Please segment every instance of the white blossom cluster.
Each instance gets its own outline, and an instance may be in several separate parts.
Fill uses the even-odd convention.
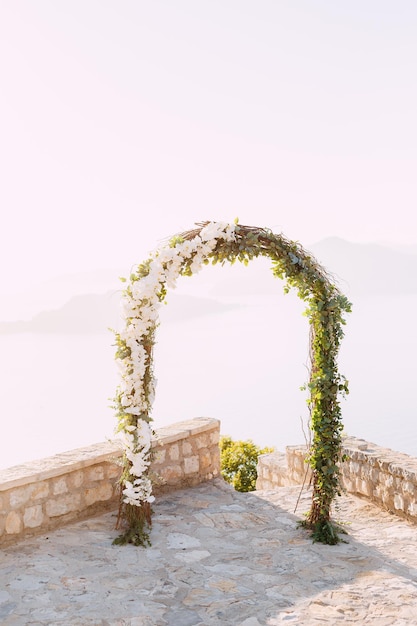
[[[126,321],[126,328],[118,334],[120,342],[129,349],[130,354],[116,360],[120,370],[121,382],[119,389],[119,400],[121,411],[126,417],[133,416],[149,415],[151,410],[154,398],[154,380],[152,374],[151,353],[144,348],[148,339],[148,344],[158,323],[158,310],[161,305],[161,294],[167,288],[175,288],[176,282],[184,267],[188,266],[192,274],[199,272],[204,261],[214,250],[219,240],[233,241],[235,236],[235,225],[221,222],[208,222],[193,239],[179,240],[175,245],[156,250],[147,262],[149,271],[146,276],[138,278],[134,276],[125,292],[122,302],[123,311]],[[148,422],[143,419],[137,419],[137,426],[130,425],[131,419],[122,425],[122,435],[126,455],[131,464],[130,474],[135,477],[133,482],[126,480],[123,492],[125,503],[138,506],[143,502],[153,502],[151,481],[146,473],[149,466],[152,431]]]
[[[155,500],[152,494],[152,487],[151,480],[146,474],[150,461],[150,455],[152,431],[149,424],[144,420],[138,420],[137,426],[126,426],[122,434],[122,440],[126,456],[131,464],[130,474],[136,477],[133,482],[126,480],[122,492],[124,497],[123,502],[128,504],[132,504],[138,506],[143,502],[147,502],[151,503]]]

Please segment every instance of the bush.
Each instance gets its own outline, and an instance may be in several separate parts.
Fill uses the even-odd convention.
[[[242,441],[234,441],[228,436],[222,436],[220,439],[221,463],[221,473],[225,480],[231,484],[237,491],[244,492],[254,491],[256,489],[257,469],[257,464],[259,455],[272,452],[275,449],[266,447],[262,449],[254,444],[252,440]]]

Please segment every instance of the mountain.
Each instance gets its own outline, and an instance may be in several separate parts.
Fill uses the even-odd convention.
[[[29,321],[20,321],[0,322],[0,334],[20,333],[24,332],[41,333],[94,333],[107,332],[109,328],[119,329],[123,323],[120,310],[120,291],[111,291],[104,294],[87,294],[74,296],[68,302],[58,309],[40,312]],[[182,295],[171,293],[169,297],[169,306],[161,308],[161,317],[165,322],[185,320],[194,317],[205,315],[210,315],[227,311],[240,305],[224,304],[212,299]]]
[[[322,240],[309,248],[315,257],[329,272],[335,279],[342,290],[356,295],[387,294],[417,294],[417,254],[397,250],[377,244],[366,244],[354,243],[335,237]]]

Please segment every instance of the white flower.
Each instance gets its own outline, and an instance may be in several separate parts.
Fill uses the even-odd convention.
[[[191,240],[186,240],[176,246],[176,249],[179,255],[180,255],[185,259],[189,258],[192,254],[194,250],[194,246]]]
[[[225,237],[224,237],[226,241],[234,241],[235,239],[235,235],[236,225],[233,223],[227,225],[224,232],[225,232]]]
[[[209,222],[200,232],[200,236],[203,242],[208,242],[212,240],[221,239],[229,239],[231,232],[230,226],[232,226],[227,223],[221,222]],[[234,226],[233,229],[234,232]]]
[[[177,256],[177,252],[176,248],[166,247],[157,252],[157,257],[159,260],[164,266],[169,263],[173,261]]]
[[[191,271],[193,274],[197,273],[201,270],[203,263],[203,256],[199,254],[196,254],[193,258],[192,262],[190,266]]]
[[[139,455],[130,454],[127,450],[126,455],[132,465],[131,470],[132,475],[140,477],[147,469],[149,465],[149,461],[147,461]]]
[[[148,423],[143,420],[137,425],[137,438],[140,445],[144,448],[149,449],[151,445],[152,431]]]
[[[139,486],[135,486],[129,481],[125,481],[125,488],[121,491],[125,497],[123,502],[134,505],[139,506],[141,502],[140,496],[142,491]]]
[[[142,407],[140,406],[136,407],[128,407],[124,408],[124,412],[133,415],[140,415],[142,412]]]
[[[127,407],[131,404],[131,400],[128,395],[124,394],[123,394],[121,398],[121,403],[123,407]]]

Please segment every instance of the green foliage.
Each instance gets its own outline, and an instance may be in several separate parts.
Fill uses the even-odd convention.
[[[311,536],[313,543],[323,543],[329,545],[336,545],[339,543],[347,543],[341,536],[347,534],[345,530],[340,525],[329,520],[319,521],[312,526],[307,520],[299,522],[298,526],[311,530]]]
[[[138,547],[150,547],[151,545],[149,532],[144,528],[144,525],[140,524],[132,524],[126,531],[114,539],[112,543],[114,545],[125,545],[129,544],[129,543]]]
[[[261,449],[250,440],[244,441],[233,441],[229,436],[224,436],[220,438],[221,463],[221,474],[237,491],[244,492],[254,491],[256,487],[257,471],[257,464],[259,455],[273,452],[273,448],[265,448]]]

